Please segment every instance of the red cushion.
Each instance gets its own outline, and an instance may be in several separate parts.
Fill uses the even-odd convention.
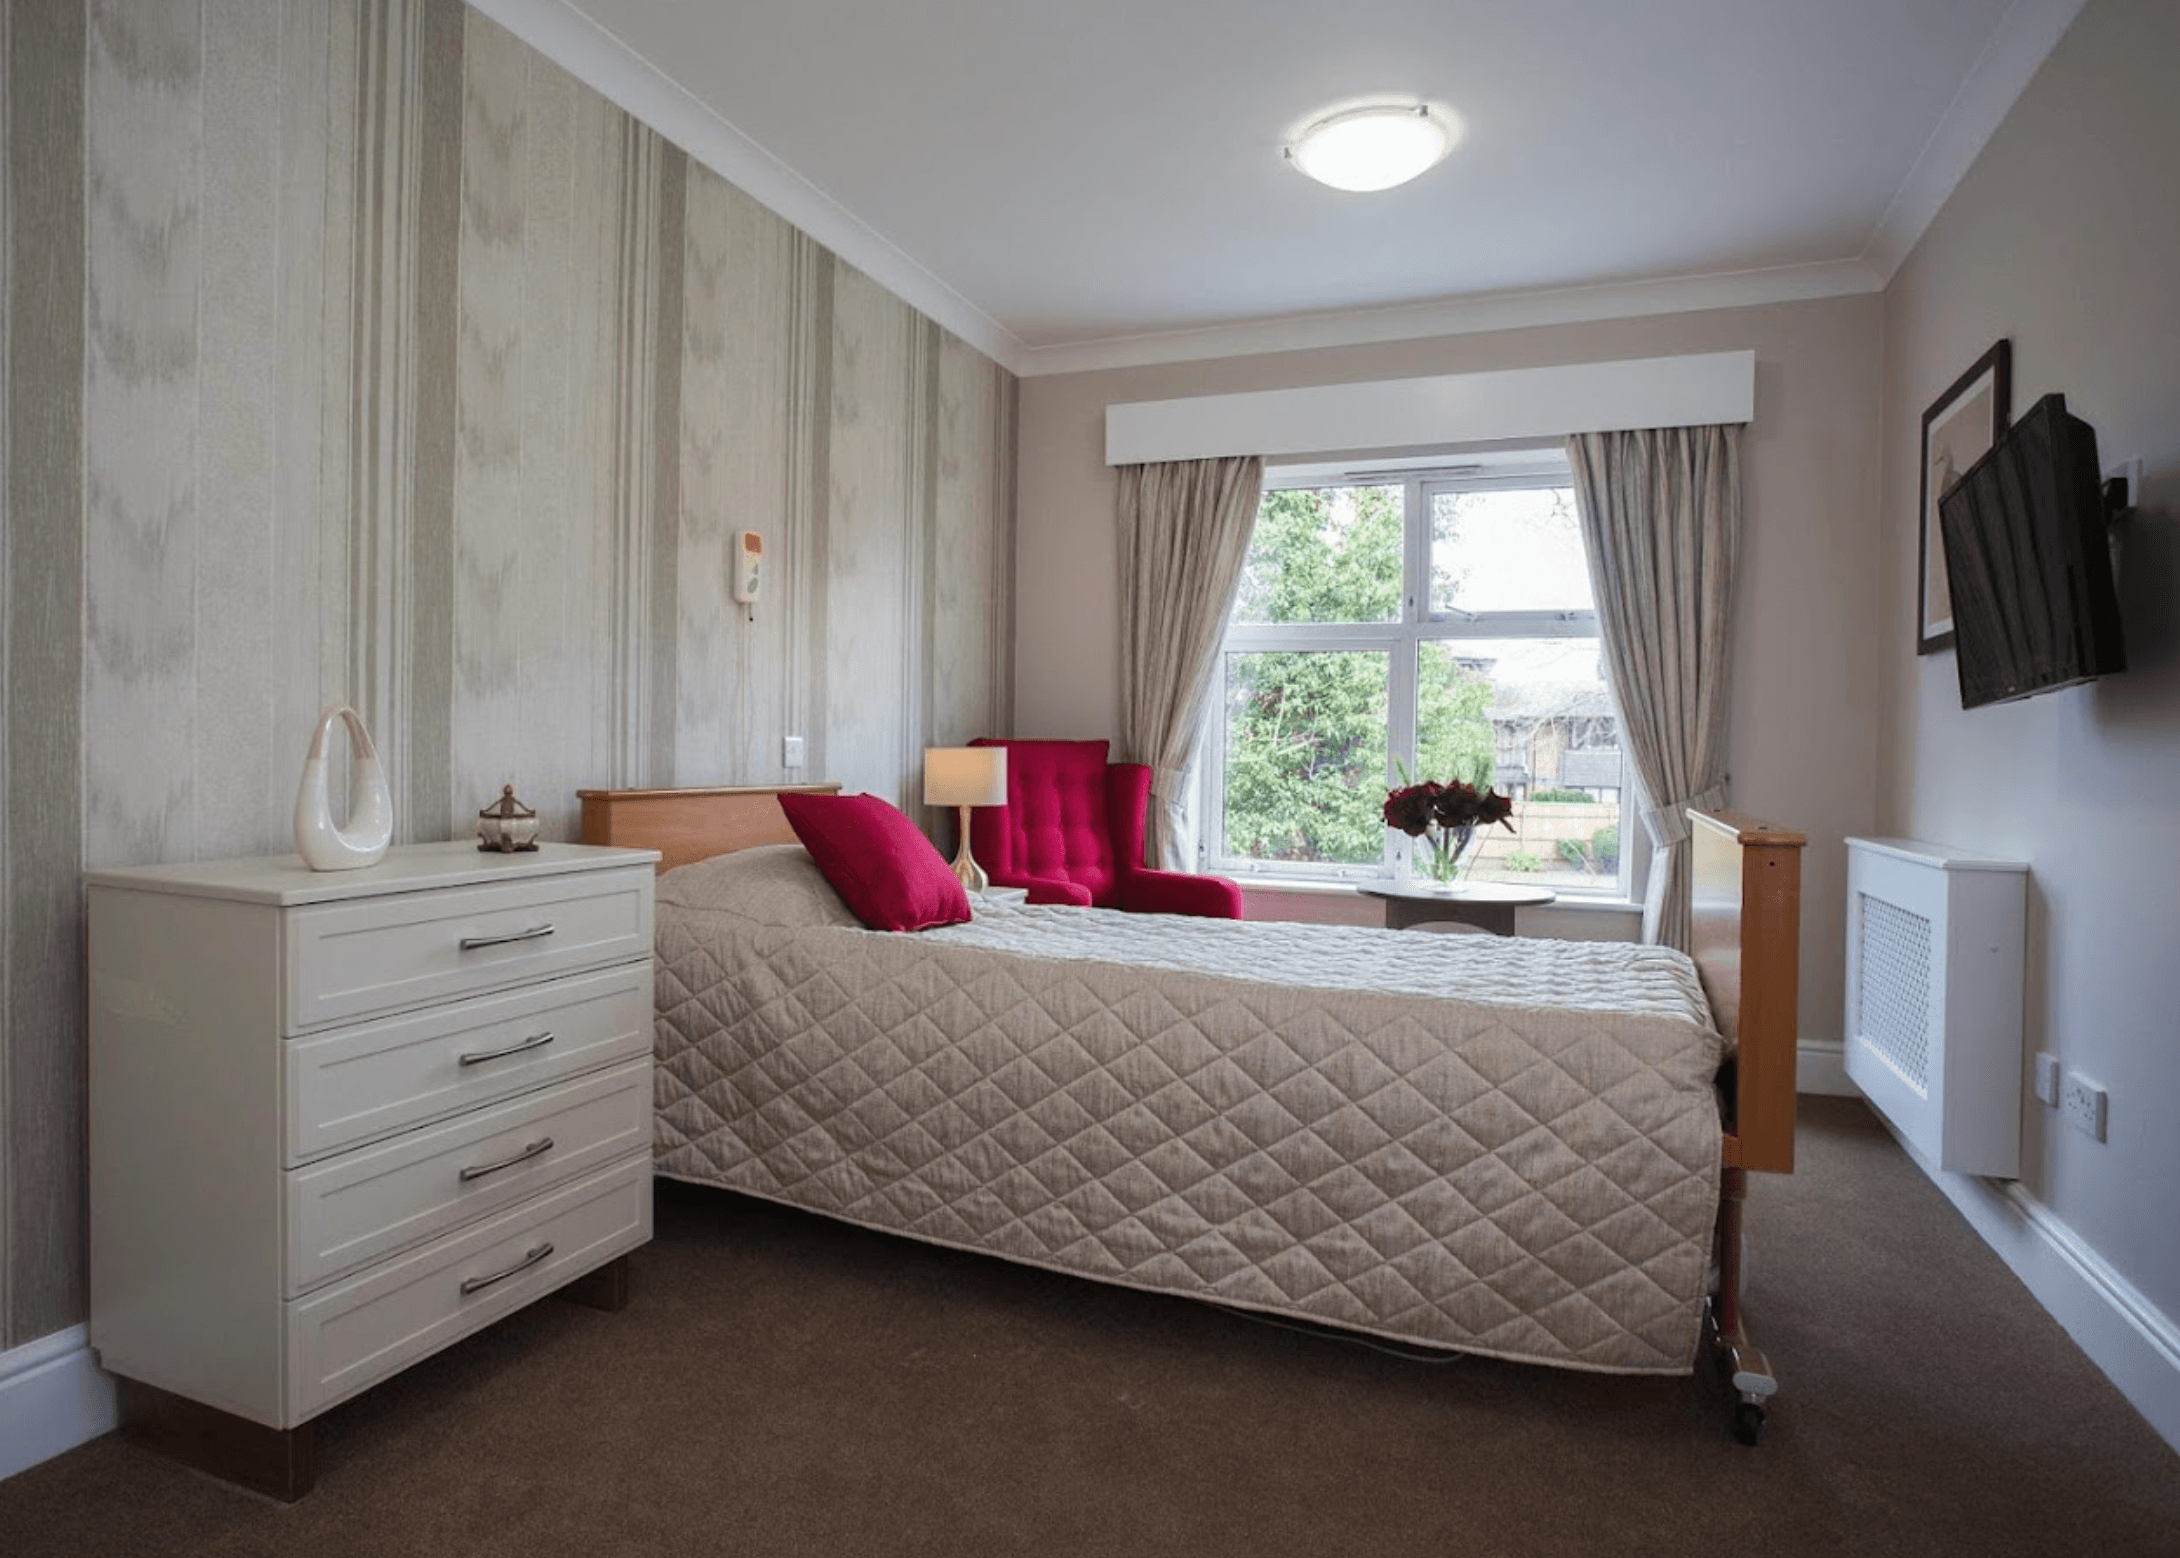
[[[965,888],[941,854],[905,814],[877,796],[862,794],[832,796],[784,793],[777,798],[790,825],[823,874],[858,919],[874,930],[912,931],[970,920],[971,911]]]

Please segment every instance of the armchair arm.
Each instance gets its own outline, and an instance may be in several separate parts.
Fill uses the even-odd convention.
[[[1063,879],[990,871],[988,875],[993,886],[1017,887],[1027,890],[1029,904],[1053,904],[1090,906],[1092,898],[1088,889]]]
[[[1116,762],[1108,764],[1105,777],[1108,828],[1114,853],[1114,868],[1124,880],[1130,872],[1146,869],[1146,813],[1149,802],[1152,774],[1147,764]]]
[[[1170,913],[1240,920],[1243,916],[1243,896],[1238,883],[1221,876],[1139,868],[1123,873],[1121,888],[1122,908],[1134,912]]]
[[[1243,898],[1238,884],[1224,877],[1156,869],[1144,866],[1146,810],[1150,799],[1151,771],[1145,764],[1112,763],[1106,772],[1109,821],[1115,848],[1120,907],[1131,912],[1169,913],[1235,919],[1243,918]]]

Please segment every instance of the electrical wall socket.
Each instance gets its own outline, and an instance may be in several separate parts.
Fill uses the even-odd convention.
[[[803,766],[805,758],[804,745],[804,737],[790,735],[783,737],[783,749],[782,766],[789,770],[798,770]]]
[[[2033,1084],[2034,1096],[2047,1106],[2057,1106],[2059,1102],[2060,1084],[2060,1065],[2057,1056],[2050,1052],[2037,1052],[2034,1057]]]
[[[2078,1072],[2070,1070],[2064,1074],[2059,1105],[2068,1122],[2100,1142],[2106,1140],[2107,1108],[2107,1093],[2102,1085]]]

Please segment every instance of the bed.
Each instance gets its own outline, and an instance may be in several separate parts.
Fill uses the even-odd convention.
[[[1801,835],[1742,815],[1694,813],[1697,943],[1692,959],[1654,948],[1223,921],[1015,904],[980,905],[972,922],[904,936],[862,930],[794,842],[773,788],[582,792],[585,841],[659,848],[657,1172],[792,1204],[862,1225],[1126,1285],[1430,1347],[1616,1374],[1688,1373],[1708,1336],[1736,1393],[1735,1436],[1755,1443],[1776,1381],[1743,1330],[1737,1298],[1745,1174],[1792,1169],[1796,953]]]

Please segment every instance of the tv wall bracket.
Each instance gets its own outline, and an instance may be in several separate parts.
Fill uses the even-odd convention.
[[[2143,462],[2138,458],[2108,466],[2101,487],[2102,507],[2107,524],[2115,524],[2139,504],[2142,482]]]
[[[2133,506],[2130,491],[2130,481],[2125,475],[2106,478],[2102,486],[2102,503],[2104,516],[2108,524],[2118,522]]]

